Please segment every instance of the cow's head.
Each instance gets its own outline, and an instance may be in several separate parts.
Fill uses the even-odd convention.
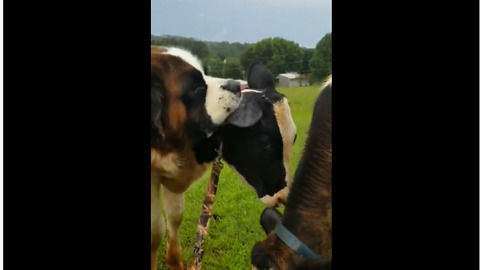
[[[249,88],[242,91],[243,98],[241,104],[227,121],[227,124],[220,128],[219,133],[222,139],[223,147],[222,151],[224,160],[235,169],[238,173],[257,193],[261,201],[268,206],[275,206],[284,203],[288,195],[290,172],[290,159],[292,147],[296,137],[296,127],[293,120],[287,98],[276,90],[272,74],[264,65],[254,64],[249,69],[247,81]]]
[[[297,255],[277,237],[274,231],[275,226],[283,219],[282,214],[274,208],[266,208],[261,215],[260,222],[262,227],[267,235],[267,237],[264,241],[256,243],[252,249],[251,256],[252,270],[331,270],[332,264],[331,260],[317,259],[306,259]]]

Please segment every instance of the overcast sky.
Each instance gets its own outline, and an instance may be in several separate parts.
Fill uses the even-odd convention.
[[[281,37],[295,42],[304,47],[313,48],[325,34],[331,32],[331,0],[151,0],[151,35],[175,35],[195,38],[207,41],[243,42],[254,43],[264,38],[273,37]]]

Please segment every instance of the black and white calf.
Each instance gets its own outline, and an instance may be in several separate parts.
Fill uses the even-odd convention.
[[[249,186],[253,187],[261,201],[267,206],[276,206],[284,203],[288,195],[290,174],[289,168],[292,147],[296,137],[296,127],[293,120],[287,98],[276,90],[272,74],[264,65],[254,64],[249,69],[247,81],[249,88],[242,91],[242,100],[239,106],[223,126],[219,127],[212,137],[196,151],[200,160],[210,160],[217,154],[214,150],[222,146],[222,156],[225,161],[236,170]]]

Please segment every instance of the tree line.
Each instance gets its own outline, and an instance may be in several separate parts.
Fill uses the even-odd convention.
[[[151,36],[151,45],[175,46],[182,47],[191,51],[201,59],[203,63],[205,71],[208,75],[225,78],[243,79],[246,75],[245,73],[252,63],[261,63],[267,66],[276,77],[279,73],[292,72],[296,72],[308,77],[311,83],[320,82],[331,73],[332,67],[332,33],[328,33],[320,39],[315,48],[305,48],[292,41],[277,37],[263,39],[254,44],[244,43],[216,42],[202,41],[195,39],[176,36]]]

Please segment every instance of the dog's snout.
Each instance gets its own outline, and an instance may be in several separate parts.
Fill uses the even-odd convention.
[[[221,87],[224,89],[233,93],[237,94],[241,92],[241,87],[240,82],[233,80],[229,80]]]

